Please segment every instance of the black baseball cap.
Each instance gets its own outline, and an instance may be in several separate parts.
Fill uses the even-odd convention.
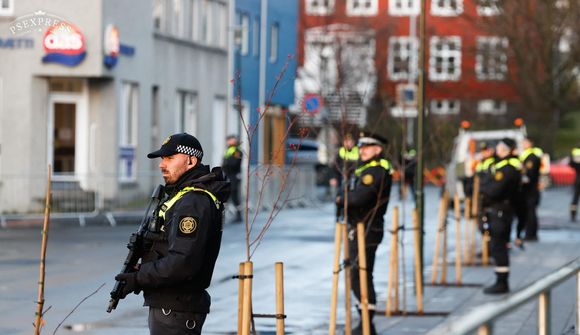
[[[162,144],[160,149],[156,151],[150,153],[146,156],[149,158],[165,157],[180,153],[196,157],[201,161],[203,154],[203,150],[201,145],[199,141],[193,136],[187,133],[177,133],[179,134],[174,134],[166,138]]]
[[[367,131],[361,131],[359,136],[358,145],[360,148],[361,146],[376,145],[383,146],[388,144],[388,140],[385,138],[373,132]]]
[[[512,150],[516,148],[516,142],[511,138],[510,138],[507,137],[500,140],[500,143],[502,143],[508,147]]]

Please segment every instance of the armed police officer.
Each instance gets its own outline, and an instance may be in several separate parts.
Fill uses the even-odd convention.
[[[525,228],[525,241],[535,241],[539,238],[537,237],[538,227],[538,220],[536,210],[540,200],[540,194],[539,185],[541,162],[543,152],[540,148],[535,147],[532,139],[526,138],[523,142],[523,151],[519,156],[522,166],[522,179],[521,194],[524,211],[523,212],[523,225]],[[518,229],[519,232],[524,228],[520,226]]]
[[[210,296],[206,290],[209,286],[220,247],[222,234],[223,204],[229,196],[229,183],[225,178],[220,168],[214,168],[211,172],[208,166],[202,164],[203,150],[201,145],[195,137],[186,133],[170,135],[163,143],[160,149],[149,154],[148,158],[162,158],[159,167],[166,184],[164,190],[166,195],[154,213],[154,227],[150,227],[146,237],[149,246],[142,257],[142,263],[135,272],[119,274],[114,278],[125,283],[121,298],[132,292],[144,291],[145,306],[149,306],[149,327],[151,335],[184,334],[200,334],[210,306]]]
[[[496,153],[497,161],[494,165],[493,170],[493,177],[490,183],[482,187],[482,191],[489,201],[489,207],[486,214],[489,221],[489,226],[491,238],[491,254],[496,263],[495,271],[496,277],[496,283],[484,289],[484,294],[501,294],[509,291],[508,276],[509,278],[509,257],[507,245],[509,243],[514,210],[514,203],[518,194],[518,189],[520,184],[521,176],[520,172],[521,166],[519,159],[515,156],[512,153],[516,146],[515,141],[509,138],[503,138],[496,146]]]
[[[356,231],[356,224],[363,221],[365,228],[365,233],[368,299],[372,334],[376,333],[372,324],[376,302],[376,295],[373,283],[373,272],[376,250],[383,237],[384,232],[383,223],[383,217],[386,212],[389,199],[392,181],[390,162],[383,157],[383,148],[387,143],[386,139],[376,134],[368,132],[362,132],[358,143],[361,163],[354,173],[354,183],[348,191],[348,225],[349,251],[353,266],[357,264],[358,254]],[[352,289],[357,299],[361,302],[359,271],[351,271]],[[344,202],[344,194],[340,194],[336,200],[338,206],[342,206]],[[360,333],[362,328],[362,321],[354,331]]]
[[[236,212],[233,222],[236,223],[240,223],[242,219],[240,203],[240,178],[242,159],[242,152],[239,147],[239,143],[238,139],[235,135],[231,135],[226,138],[227,149],[224,154],[222,165],[222,169],[230,181],[231,185],[231,194],[230,196]]]
[[[573,188],[573,196],[570,208],[571,221],[576,221],[576,217],[578,209],[578,205],[580,196],[580,142],[577,147],[573,148],[570,155],[569,165],[574,169],[576,174],[575,181]]]

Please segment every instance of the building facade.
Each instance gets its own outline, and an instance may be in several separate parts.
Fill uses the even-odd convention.
[[[93,212],[113,207],[129,206],[133,200],[148,196],[153,186],[161,182],[156,161],[148,160],[146,154],[160,146],[165,137],[172,133],[186,131],[199,138],[204,147],[204,163],[213,165],[220,164],[228,122],[228,2],[224,0],[140,0],[73,2],[32,1],[4,1],[0,10],[0,167],[0,214],[37,212],[42,209],[48,164],[53,167],[53,211]]]
[[[297,87],[297,100],[302,94],[315,93],[326,95],[320,82],[327,82],[336,91],[340,82],[342,91],[357,92],[363,105],[368,107],[373,97],[380,101],[392,117],[415,117],[417,113],[415,96],[418,71],[418,57],[419,47],[418,28],[421,0],[351,0],[339,1],[301,0],[299,32],[304,38],[299,40],[299,63]],[[515,67],[509,56],[509,42],[504,36],[489,36],[483,24],[499,13],[498,0],[427,0],[425,56],[426,78],[426,109],[431,116],[457,116],[484,119],[507,114],[517,101],[515,89],[508,79]],[[344,79],[352,76],[353,70],[346,67],[356,58],[365,60],[364,64],[359,64],[356,85]],[[353,108],[349,112],[356,116],[359,111]],[[319,75],[325,73],[326,78]]]

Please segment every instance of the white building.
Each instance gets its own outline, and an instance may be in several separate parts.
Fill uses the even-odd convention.
[[[191,133],[200,139],[205,151],[204,163],[214,165],[221,161],[226,133],[228,82],[228,2],[224,0],[165,0],[25,1],[9,0],[0,2],[0,214],[37,212],[42,209],[48,164],[53,168],[55,211],[92,211],[122,204],[149,194],[154,184],[161,182],[157,167],[158,162],[146,159],[147,153],[158,148],[168,134],[183,131]],[[68,208],[67,197],[77,197],[76,208]],[[78,197],[86,199],[79,204]]]

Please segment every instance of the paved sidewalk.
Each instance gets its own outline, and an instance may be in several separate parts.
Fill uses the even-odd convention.
[[[493,267],[464,267],[462,272],[464,287],[450,286],[425,286],[424,307],[426,314],[444,312],[449,316],[399,316],[387,317],[380,315],[375,317],[375,325],[378,333],[392,335],[425,334],[445,321],[468,313],[485,303],[504,300],[508,295],[490,296],[482,294],[483,285],[488,285],[494,281]],[[527,243],[524,250],[517,249],[511,251],[511,265],[510,284],[512,293],[534,282],[580,256],[580,232],[549,231],[541,231],[541,242]],[[574,334],[576,303],[576,283],[574,277],[558,286],[552,293],[552,334]],[[525,335],[537,333],[537,302],[530,302],[502,318],[496,325],[493,334]],[[455,280],[454,255],[449,253],[447,269],[447,282],[453,284]],[[407,311],[417,311],[412,287],[407,290]],[[426,268],[425,281],[430,284],[431,269]],[[377,308],[385,310],[384,295],[383,301]],[[375,286],[380,287],[386,282],[377,282]],[[473,287],[469,284],[479,284],[481,287]]]

